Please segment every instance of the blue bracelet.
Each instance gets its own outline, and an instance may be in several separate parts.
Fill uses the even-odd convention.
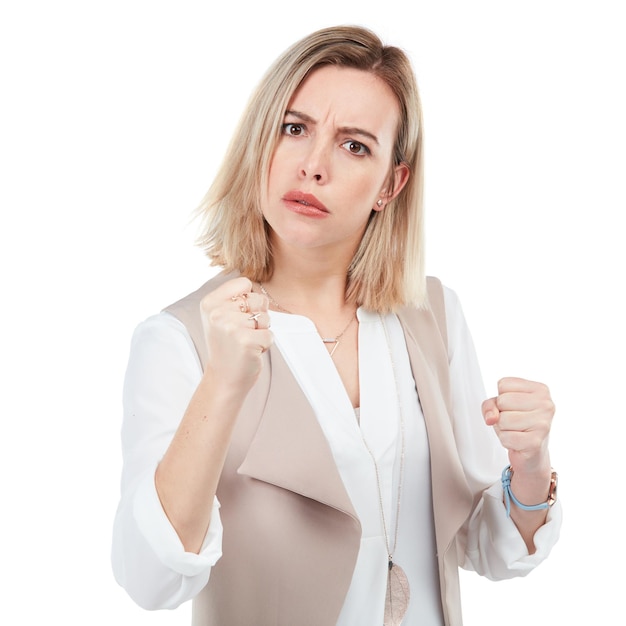
[[[526,505],[520,502],[513,494],[511,488],[511,478],[514,472],[509,464],[503,471],[501,477],[505,503],[507,513],[507,517],[510,517],[511,505],[511,500],[519,508],[526,511],[530,511],[543,510],[549,508],[556,500],[556,472],[552,473],[550,493],[546,502],[534,505]]]

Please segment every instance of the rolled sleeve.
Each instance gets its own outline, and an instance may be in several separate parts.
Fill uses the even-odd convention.
[[[137,604],[148,609],[172,609],[191,599],[206,585],[212,568],[221,556],[222,530],[218,499],[214,500],[210,524],[199,554],[187,553],[163,509],[154,482],[156,468],[171,440],[202,375],[195,349],[184,326],[174,317],[164,313],[150,318],[138,326],[133,336],[124,387],[124,420],[122,428],[122,450],[124,461],[121,485],[121,497],[114,523],[112,553],[113,572],[117,581]]]
[[[163,509],[154,486],[153,474],[145,476],[138,488],[133,505],[133,516],[139,532],[144,536],[148,545],[160,561],[167,569],[186,577],[204,577],[221,556],[222,534],[222,528],[219,512],[219,500],[214,499],[210,525],[199,554],[186,552],[176,532],[170,523]],[[206,584],[205,579],[202,586]]]
[[[506,514],[500,477],[502,470],[508,463],[508,456],[492,428],[486,425],[482,416],[481,405],[486,396],[474,344],[458,299],[453,290],[444,289],[448,333],[454,433],[469,487],[476,496],[477,505],[462,534],[465,554],[460,556],[460,562],[465,569],[471,569],[493,580],[506,579],[527,574],[544,560],[558,540],[562,517],[561,505],[558,501],[549,511],[546,523],[536,531],[534,538],[536,553],[529,555],[526,545],[515,524]]]
[[[559,537],[562,515],[561,504],[558,502],[549,509],[546,521],[536,532],[533,539],[536,550],[533,554],[529,554],[525,543],[512,519],[506,514],[501,483],[496,483],[484,492],[483,497],[470,522],[464,568],[475,571],[492,580],[502,580],[526,575],[546,559]]]

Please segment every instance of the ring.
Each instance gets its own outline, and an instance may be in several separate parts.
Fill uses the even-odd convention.
[[[244,292],[244,293],[234,296],[230,299],[233,301],[236,301],[241,298],[241,302],[239,304],[240,311],[243,313],[247,313],[251,310],[247,301],[248,294]]]
[[[256,313],[247,318],[250,320],[254,321],[255,326],[255,330],[259,328],[259,326],[258,319],[261,314],[262,313]]]

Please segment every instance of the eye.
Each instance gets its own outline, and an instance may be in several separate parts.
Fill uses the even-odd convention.
[[[357,141],[350,140],[340,144],[350,153],[359,156],[363,156],[371,154],[369,148],[365,145]]]
[[[305,128],[303,124],[299,123],[284,123],[282,126],[282,132],[283,134],[296,137],[304,134]]]

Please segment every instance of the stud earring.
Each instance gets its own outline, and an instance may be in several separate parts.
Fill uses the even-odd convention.
[[[379,199],[376,204],[377,204],[378,207],[382,207],[383,206],[383,202],[382,199]]]

